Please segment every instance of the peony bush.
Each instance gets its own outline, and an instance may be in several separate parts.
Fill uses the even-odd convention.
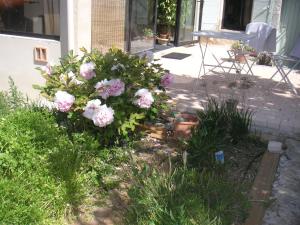
[[[45,86],[34,86],[41,91],[41,94],[53,103],[55,112],[59,121],[67,127],[71,131],[90,131],[99,137],[99,141],[105,145],[110,144],[121,138],[128,138],[135,130],[136,126],[146,118],[154,119],[166,106],[167,97],[165,93],[165,88],[171,84],[173,80],[173,76],[158,64],[149,62],[146,55],[142,57],[134,56],[125,53],[118,49],[110,49],[108,53],[104,54],[97,51],[88,52],[84,49],[80,49],[83,53],[81,57],[74,55],[72,51],[66,57],[61,60],[59,65],[48,65],[39,69],[46,82]]]

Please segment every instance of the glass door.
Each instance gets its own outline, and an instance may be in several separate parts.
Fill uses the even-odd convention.
[[[178,0],[177,3],[177,10],[176,14],[177,14],[176,22],[175,41],[175,45],[181,45],[186,44],[193,41],[193,37],[192,32],[194,31],[195,21],[196,4],[196,0]]]
[[[130,30],[129,35],[129,51],[132,53],[136,53],[145,51],[154,48],[155,19],[156,5],[156,0],[129,0],[129,12],[130,16],[129,29]]]

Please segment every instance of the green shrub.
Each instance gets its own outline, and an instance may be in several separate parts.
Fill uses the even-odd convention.
[[[0,94],[0,117],[5,115],[12,111],[22,107],[26,106],[28,102],[20,91],[19,92],[12,78],[10,76],[9,78],[9,90],[7,91],[1,91]]]
[[[158,4],[158,24],[163,25],[171,26],[175,26],[176,18],[176,0],[160,0]]]
[[[127,224],[135,225],[171,225],[230,225],[234,222],[243,220],[245,216],[245,212],[248,205],[245,196],[242,195],[239,187],[232,183],[228,182],[223,178],[210,173],[204,172],[200,173],[195,170],[190,170],[179,168],[170,174],[165,174],[155,170],[150,170],[146,166],[144,170],[136,175],[134,181],[136,181],[129,192],[131,201],[126,218]]]
[[[62,128],[58,126],[52,113],[37,107],[33,109],[32,108],[18,109],[0,119],[0,210],[0,224],[63,224],[64,216],[69,215],[72,210],[77,208],[84,203],[88,196],[92,195],[101,188],[111,187],[111,184],[107,185],[102,181],[105,176],[110,176],[115,174],[115,167],[126,159],[126,152],[122,149],[115,148],[110,151],[107,149],[101,150],[98,141],[92,136],[86,133],[74,133],[70,135]]]
[[[164,92],[164,88],[167,83],[162,81],[167,80],[170,75],[157,64],[153,63],[148,63],[147,59],[129,55],[117,49],[111,49],[107,54],[102,54],[96,51],[89,53],[83,49],[83,57],[74,56],[72,52],[66,57],[62,59],[60,65],[41,69],[42,74],[46,81],[45,87],[39,87],[43,96],[56,103],[58,120],[72,131],[88,131],[95,134],[100,142],[105,145],[112,144],[117,140],[127,138],[133,132],[140,121],[147,117],[154,118],[164,107],[166,98]],[[160,89],[162,92],[155,91]]]
[[[237,101],[232,99],[219,103],[213,98],[208,101],[207,107],[203,111],[199,111],[198,115],[200,123],[194,130],[191,138],[188,144],[188,150],[190,154],[189,159],[189,163],[194,166],[204,168],[215,168],[216,166],[214,153],[223,148],[224,145],[229,144],[235,144],[239,141],[244,139],[248,134],[251,127],[252,117],[252,112],[248,109],[238,109],[237,105]]]

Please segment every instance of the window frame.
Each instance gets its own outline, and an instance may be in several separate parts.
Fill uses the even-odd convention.
[[[52,35],[42,34],[30,32],[15,31],[11,30],[0,30],[0,36],[1,34],[6,35],[10,35],[23,37],[36,38],[46,39],[51,40],[55,40],[60,41],[61,34],[61,28],[60,30],[60,35]],[[59,16],[61,16],[61,5],[60,6],[60,11]],[[61,17],[60,18],[60,23],[61,21]],[[60,25],[61,27],[61,24]]]

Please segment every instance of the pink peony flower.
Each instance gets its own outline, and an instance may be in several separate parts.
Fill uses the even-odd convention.
[[[89,63],[85,63],[80,66],[80,72],[81,76],[85,78],[87,80],[89,80],[96,76],[96,74],[94,70],[95,70],[95,64],[92,62],[87,62]]]
[[[57,91],[56,95],[55,93],[55,97],[54,101],[58,110],[62,112],[68,112],[72,106],[75,101],[75,97],[72,95],[64,91]]]
[[[45,65],[47,66],[42,66],[41,69],[43,72],[50,76],[51,74],[52,76],[52,69],[50,64]]]
[[[89,101],[84,109],[83,116],[87,118],[92,120],[93,117],[96,111],[100,108],[101,105],[101,101],[98,99],[93,100]]]
[[[152,104],[154,101],[154,99],[151,93],[148,89],[140,89],[135,93],[135,97],[139,97],[134,101],[134,105],[135,104],[141,108],[146,108],[146,109],[150,108]]]
[[[166,73],[166,74],[162,76],[160,84],[162,85],[160,86],[166,87],[170,85],[174,82],[174,76],[172,74],[168,73]]]
[[[96,83],[95,88],[99,94],[103,99],[107,99],[110,95],[109,86],[109,81],[106,79],[102,81]]]
[[[108,82],[109,84],[109,92],[110,96],[119,96],[124,93],[125,89],[125,85],[124,82],[123,82],[119,79],[113,79]]]
[[[102,127],[104,127],[110,124],[114,121],[114,110],[110,107],[105,106],[107,105],[103,105],[98,108],[100,109],[97,109],[92,118],[93,121],[95,126]]]
[[[95,86],[96,89],[100,96],[104,99],[106,99],[111,96],[119,96],[124,93],[125,89],[125,84],[119,79],[113,79],[108,81],[107,79],[97,83]]]

